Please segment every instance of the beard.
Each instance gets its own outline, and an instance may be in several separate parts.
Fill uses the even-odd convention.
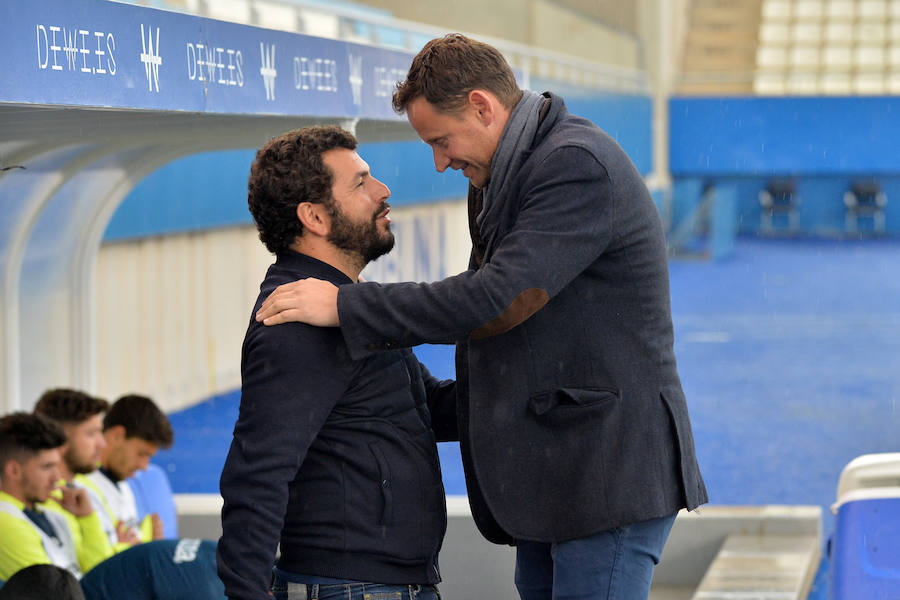
[[[393,249],[395,241],[393,233],[389,230],[385,233],[380,232],[377,223],[377,216],[387,208],[387,203],[382,203],[373,215],[370,221],[359,223],[353,222],[335,206],[330,207],[331,217],[331,230],[327,239],[330,243],[347,254],[362,261],[362,267]]]
[[[63,459],[68,469],[74,474],[88,474],[94,471],[97,467],[96,463],[84,459],[76,455],[71,446],[64,455]]]

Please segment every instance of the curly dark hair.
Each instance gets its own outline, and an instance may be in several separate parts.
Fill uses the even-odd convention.
[[[405,81],[398,83],[392,99],[394,111],[401,114],[405,112],[410,102],[421,96],[441,111],[447,113],[457,113],[465,104],[469,92],[478,88],[492,92],[506,108],[511,110],[522,97],[512,69],[499,51],[490,45],[469,38],[459,33],[452,33],[427,42],[413,60]]]
[[[124,426],[126,438],[138,438],[163,448],[168,448],[172,446],[174,435],[171,425],[167,417],[149,397],[131,394],[121,397],[112,404],[105,416],[103,422],[104,431],[118,425]]]
[[[333,199],[331,193],[333,175],[330,170],[322,161],[322,154],[336,148],[356,150],[357,140],[352,134],[336,126],[313,126],[291,131],[272,139],[258,151],[251,168],[248,186],[248,205],[257,227],[260,239],[269,251],[275,254],[288,250],[295,239],[302,235],[303,229],[296,212],[298,204],[302,202],[322,203],[333,210]]]
[[[78,424],[95,415],[106,412],[110,404],[104,399],[92,396],[84,392],[68,388],[57,388],[45,391],[34,407],[34,413],[40,415],[64,425],[73,424]]]
[[[3,416],[0,420],[0,471],[11,460],[17,460],[21,461],[35,455],[44,450],[56,449],[66,443],[67,438],[60,425],[42,416],[24,412],[16,412]]]

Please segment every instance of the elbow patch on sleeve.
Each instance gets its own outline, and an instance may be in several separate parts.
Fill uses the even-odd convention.
[[[476,329],[470,335],[470,340],[477,340],[503,333],[522,323],[539,310],[549,301],[549,295],[545,290],[538,288],[529,288],[520,293],[499,316]]]

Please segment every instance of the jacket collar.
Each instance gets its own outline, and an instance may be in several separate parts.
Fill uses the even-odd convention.
[[[548,104],[542,108],[541,121],[534,139],[534,146],[540,144],[558,122],[568,114],[563,98],[554,93],[546,90],[543,94],[548,100]]]
[[[277,254],[275,266],[289,271],[293,273],[301,273],[306,276],[322,279],[330,282],[338,286],[354,282],[348,276],[336,268],[322,261],[307,255],[291,250]]]

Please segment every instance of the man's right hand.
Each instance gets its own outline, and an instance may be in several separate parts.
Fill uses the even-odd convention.
[[[90,515],[94,510],[87,493],[85,489],[73,487],[64,486],[60,488],[62,496],[60,504],[63,508],[77,517],[82,517]]]

